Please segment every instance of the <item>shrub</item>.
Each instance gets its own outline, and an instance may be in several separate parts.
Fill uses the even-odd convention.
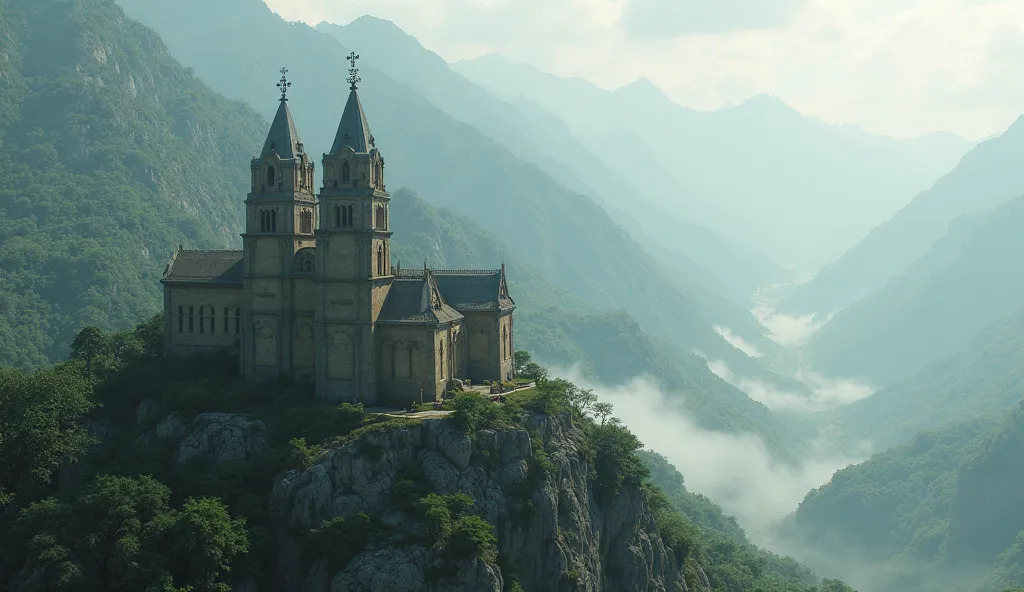
[[[375,528],[370,519],[364,512],[347,518],[339,517],[323,522],[320,528],[312,531],[310,535],[310,541],[315,545],[320,557],[328,560],[332,570],[343,570],[349,561],[365,549]]]
[[[609,497],[617,494],[623,484],[641,485],[649,475],[649,470],[636,453],[643,446],[636,436],[618,421],[610,421],[603,424],[589,424],[586,430],[588,444],[594,457],[595,475],[595,485],[599,494]]]
[[[447,546],[453,557],[460,559],[475,557],[492,564],[496,562],[497,558],[496,539],[492,525],[482,518],[475,515],[465,515],[458,519],[453,528]]]
[[[474,394],[459,394],[454,401],[454,418],[467,433],[472,434],[481,429],[499,430],[513,427],[519,418],[516,409],[512,406],[496,404],[484,397]]]

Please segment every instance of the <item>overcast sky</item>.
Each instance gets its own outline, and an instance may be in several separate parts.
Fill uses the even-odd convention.
[[[855,123],[872,132],[902,137],[945,129],[974,140],[1002,131],[1024,111],[1024,0],[265,0],[270,7],[289,20],[346,24],[365,13],[391,20],[450,62],[494,52],[565,77],[579,76],[611,89],[645,75],[681,104],[698,109],[711,109],[740,101],[759,92],[774,94],[801,111],[833,123]]]

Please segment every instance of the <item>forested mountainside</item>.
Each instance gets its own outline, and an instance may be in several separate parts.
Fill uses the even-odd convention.
[[[248,188],[248,161],[262,142],[268,123],[241,104],[224,100],[175,63],[152,32],[126,18],[117,7],[99,0],[80,0],[70,4],[55,1],[39,3],[15,2],[3,14],[12,59],[4,122],[1,164],[15,181],[1,202],[0,285],[0,358],[7,367],[38,368],[65,355],[76,325],[85,321],[107,328],[122,328],[162,308],[159,279],[168,257],[178,244],[202,248],[236,247],[244,198]],[[607,313],[553,284],[522,261],[522,257],[466,219],[438,211],[401,190],[394,197],[395,253],[413,267],[426,261],[439,266],[472,267],[509,265],[513,290],[529,336],[524,344],[550,363],[581,363],[593,378],[615,383],[648,373],[688,399],[699,422],[711,429],[762,433],[773,450],[789,458],[802,436],[786,432],[767,409],[713,375],[698,359],[665,340],[651,338],[626,312]],[[62,116],[43,116],[43,106]]]
[[[953,167],[969,145],[951,134],[903,140],[872,136],[852,126],[833,126],[803,116],[773,96],[758,95],[737,106],[704,113],[680,107],[648,80],[640,79],[615,91],[605,91],[585,81],[558,78],[523,64],[512,64],[494,55],[455,64],[456,70],[508,97],[526,96],[536,100],[563,119],[577,133],[589,135],[613,132],[597,153],[609,161],[618,160],[624,132],[634,132],[677,181],[702,199],[719,205],[701,210],[701,203],[689,201],[672,211],[684,218],[699,222],[725,237],[739,240],[769,255],[781,264],[801,264],[812,269],[833,259]],[[737,215],[757,223],[754,229],[732,219]],[[645,190],[653,193],[666,187],[657,185]],[[656,180],[645,173],[638,181]],[[807,244],[821,245],[816,249],[806,249]]]
[[[156,34],[128,18],[113,4],[96,0],[57,1],[7,0],[0,10],[0,176],[5,180],[0,190],[0,360],[7,365],[30,368],[65,355],[75,330],[86,323],[120,327],[154,311],[161,305],[158,281],[168,254],[180,243],[220,249],[235,244],[242,219],[239,198],[248,189],[248,159],[265,132],[265,122],[248,107],[215,94],[170,56]]]
[[[1004,588],[1024,585],[1024,512],[1019,501],[1024,493],[1022,458],[1024,454],[1024,403],[1003,416],[972,420],[921,433],[908,443],[836,473],[828,484],[808,494],[795,514],[783,525],[783,532],[805,560],[824,573],[840,575],[862,589],[883,592],[1001,592]]]
[[[880,289],[840,312],[820,329],[805,348],[804,358],[811,366],[827,375],[866,378],[880,385],[911,378],[928,363],[943,359],[967,347],[988,324],[1012,313],[1024,302],[1024,261],[1014,254],[1024,253],[1024,196],[1003,204],[989,213],[955,221],[946,235],[923,257]]]
[[[883,286],[889,279],[897,276],[926,254],[935,242],[947,233],[950,224],[962,215],[986,212],[1024,193],[1024,170],[1020,166],[1020,156],[1024,149],[1024,118],[1020,118],[1000,136],[981,143],[964,156],[958,166],[917,197],[888,221],[875,228],[861,241],[835,262],[824,267],[816,277],[779,305],[780,311],[790,313],[832,312]]]
[[[545,172],[523,160],[475,128],[451,118],[407,86],[401,85],[379,70],[369,67],[362,69],[361,97],[378,145],[387,159],[390,187],[411,186],[429,203],[451,209],[491,231],[547,280],[601,310],[627,310],[645,330],[688,351],[699,350],[707,356],[727,361],[736,373],[755,374],[767,382],[781,381],[716,334],[693,300],[667,278],[662,268],[591,199],[570,191]],[[343,74],[346,66],[336,56],[349,51],[334,38],[302,24],[284,22],[258,0],[232,0],[214,5],[192,0],[169,5],[155,0],[120,0],[130,13],[159,32],[181,61],[190,66],[214,88],[228,95],[272,108],[262,50],[265,38],[287,46],[303,59],[289,61],[295,83],[288,97],[304,140],[314,153],[330,143],[333,123],[340,109],[338,98],[347,92]],[[338,76],[323,76],[323,67],[337,67]],[[203,20],[187,16],[202,12]]]
[[[875,451],[908,442],[917,432],[980,416],[1005,413],[1019,401],[1024,390],[1024,309],[990,324],[973,342],[951,357],[932,363],[909,380],[884,388],[867,398],[836,410],[832,423],[845,439],[869,442]]]
[[[798,563],[758,550],[710,500],[686,492],[682,478],[664,459],[641,451],[640,441],[586,390],[564,380],[538,379],[533,387],[513,393],[501,405],[474,394],[458,394],[446,403],[447,417],[368,413],[360,406],[315,404],[305,388],[279,383],[249,384],[235,376],[236,361],[224,356],[162,357],[160,316],[115,335],[88,326],[76,337],[72,360],[31,374],[0,369],[0,429],[17,437],[0,441],[0,579],[10,591],[193,590],[391,590],[452,592],[673,590],[739,592],[757,589],[785,592],[853,592],[838,580],[821,581]]]
[[[468,123],[501,143],[519,158],[539,167],[568,189],[591,196],[652,256],[672,262],[677,270],[685,270],[686,277],[717,293],[705,299],[689,291],[699,306],[723,303],[721,295],[743,306],[732,309],[703,307],[701,312],[712,321],[755,336],[760,332],[747,309],[756,288],[786,280],[789,274],[765,257],[718,237],[708,230],[669,213],[637,185],[637,171],[648,169],[647,163],[624,173],[612,169],[574,136],[564,122],[538,105],[508,102],[498,98],[452,70],[446,62],[389,21],[364,15],[347,26],[322,23],[316,29],[332,35],[348,47],[359,48],[366,62],[416,91],[452,118]],[[619,158],[637,159],[632,149],[615,151]],[[672,184],[656,189],[660,195],[673,190]]]
[[[392,195],[393,244],[395,260],[414,266],[423,264],[449,268],[494,267],[506,263],[514,297],[519,307],[516,312],[517,347],[525,348],[546,363],[568,367],[579,365],[586,376],[606,384],[618,385],[637,376],[652,376],[668,394],[684,398],[688,410],[703,428],[719,431],[759,434],[773,453],[793,461],[796,451],[804,446],[811,431],[781,420],[767,408],[713,374],[701,358],[683,351],[669,342],[651,337],[625,312],[596,311],[543,279],[494,236],[453,212],[432,207],[409,190],[399,190]]]

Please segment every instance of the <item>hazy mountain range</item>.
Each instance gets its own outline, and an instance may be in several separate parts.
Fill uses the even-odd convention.
[[[513,64],[495,55],[453,65],[458,71],[505,96],[532,98],[563,119],[573,131],[603,149],[596,151],[610,163],[620,160],[619,152],[638,150],[651,155],[642,168],[632,168],[633,176],[646,182],[650,195],[658,195],[666,209],[765,253],[778,262],[812,269],[837,257],[952,167],[970,145],[952,134],[938,134],[910,140],[897,140],[870,135],[853,126],[834,126],[803,116],[775,97],[758,95],[737,106],[704,113],[678,106],[646,78],[609,92],[580,79],[565,80],[523,64]]]

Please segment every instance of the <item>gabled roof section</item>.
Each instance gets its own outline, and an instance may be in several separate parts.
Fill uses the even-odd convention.
[[[356,153],[369,153],[375,146],[373,137],[357,91],[353,88],[350,92],[334,142],[329,154],[334,155],[347,145]]]
[[[396,278],[392,283],[377,322],[388,323],[417,324],[431,325],[444,324],[460,320],[463,316],[445,302],[435,284],[428,278]]]
[[[484,311],[502,311],[514,308],[515,304],[508,294],[503,268],[499,270],[487,271],[457,270],[431,270],[441,293],[452,307],[461,312]]]
[[[303,151],[302,142],[300,138],[286,99],[282,99],[272,124],[259,158],[264,159],[276,152],[280,158],[285,160],[297,158]]]
[[[193,283],[242,286],[243,267],[243,251],[212,251],[182,250],[180,249],[173,255],[171,261],[165,269],[162,283]]]

